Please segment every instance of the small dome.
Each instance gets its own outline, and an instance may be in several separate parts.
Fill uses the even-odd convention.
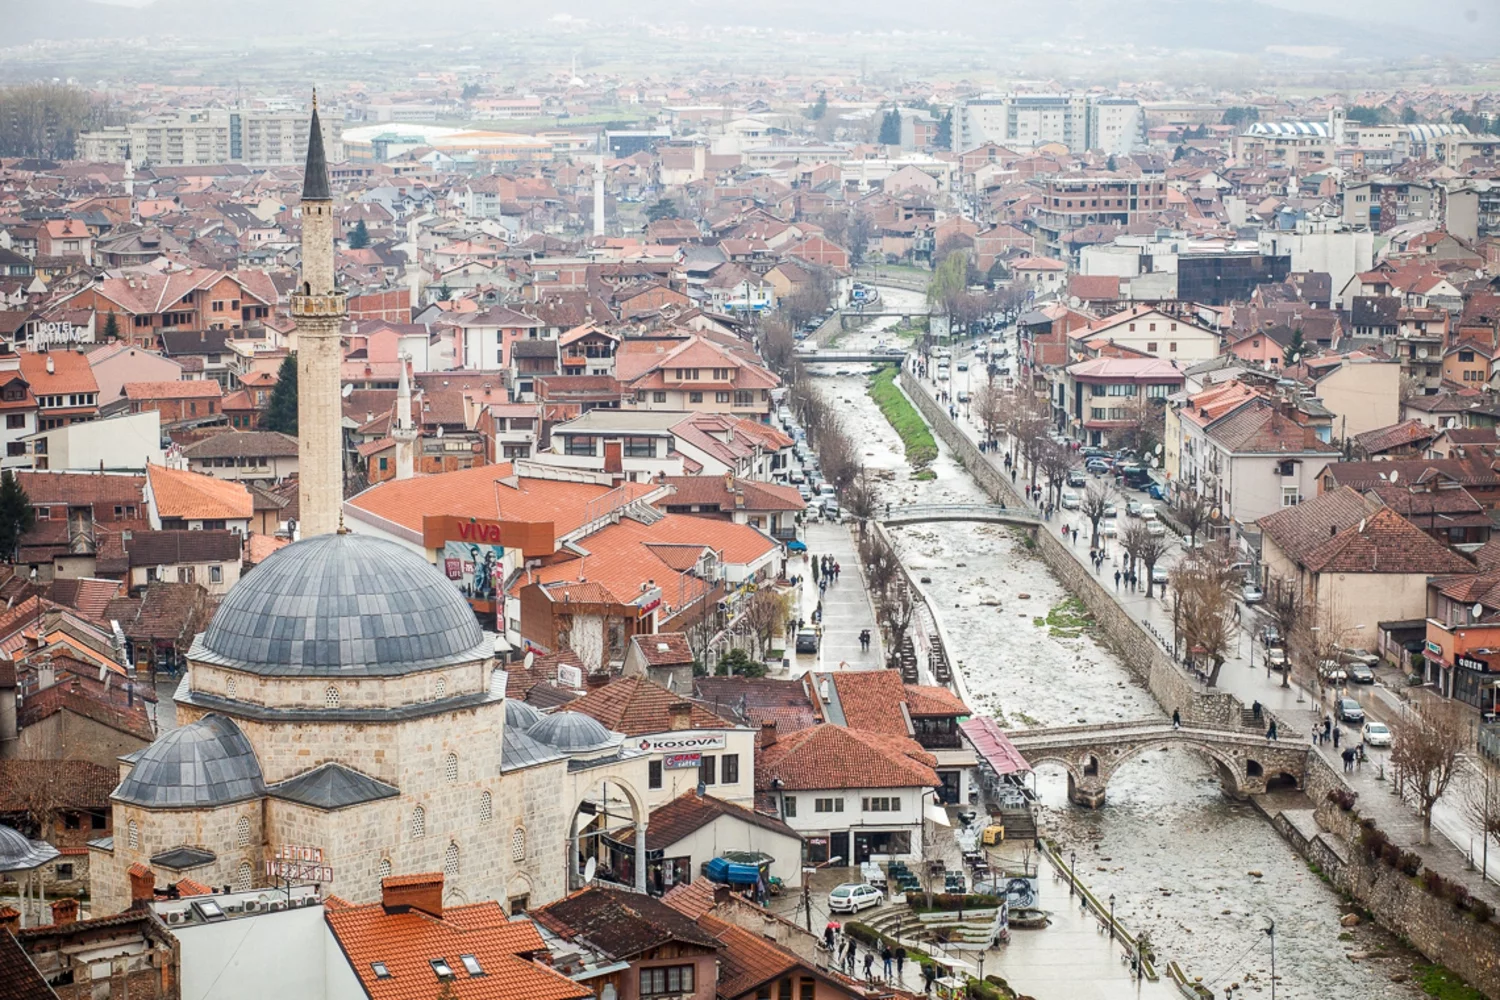
[[[452,584],[421,556],[395,543],[365,535],[335,533],[308,538],[276,551],[231,589],[188,658],[269,676],[389,676],[486,659],[492,654],[472,610]]]
[[[195,722],[166,732],[143,751],[128,776],[121,783],[112,796],[122,802],[150,808],[180,808],[220,806],[264,795],[266,790],[260,767],[247,738],[233,721],[222,715],[210,714]]]
[[[623,735],[611,732],[595,719],[580,712],[562,711],[544,717],[527,731],[527,735],[541,743],[568,754],[588,753],[617,747],[623,740]]]
[[[523,701],[511,698],[507,698],[505,702],[505,724],[508,728],[513,727],[523,731],[528,730],[543,718],[542,713],[533,706]]]
[[[48,843],[30,840],[18,831],[8,826],[0,825],[0,872],[16,872],[34,869],[58,856],[60,851]]]

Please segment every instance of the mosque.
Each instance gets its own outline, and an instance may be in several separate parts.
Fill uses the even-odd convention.
[[[386,876],[442,871],[448,902],[500,901],[510,912],[557,899],[579,884],[589,836],[635,827],[634,843],[644,846],[646,759],[621,747],[623,736],[576,712],[540,716],[533,707],[505,698],[506,678],[467,603],[435,567],[396,543],[344,531],[337,516],[342,502],[338,332],[346,308],[334,278],[335,219],[315,101],[302,195],[302,283],[291,301],[298,332],[302,539],[276,552],[234,586],[188,654],[189,666],[174,696],[179,726],[121,761],[121,780],[112,796],[114,836],[89,843],[92,915],[112,914],[130,906],[132,877],[151,871],[158,886],[187,881],[239,890],[313,882],[353,903],[377,901]],[[633,875],[643,885],[646,865],[637,857]]]

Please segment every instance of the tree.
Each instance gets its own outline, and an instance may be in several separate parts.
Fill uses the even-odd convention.
[[[4,470],[0,475],[0,555],[12,562],[17,556],[20,539],[34,526],[35,513],[25,489],[12,471]]]
[[[1089,520],[1091,527],[1090,549],[1098,548],[1099,539],[1099,525],[1104,516],[1106,510],[1115,500],[1116,495],[1114,487],[1108,480],[1094,480],[1088,485],[1080,502],[1080,511]]]
[[[663,220],[681,218],[681,213],[679,207],[675,200],[667,197],[663,197],[648,207],[645,213],[648,222],[655,222]]]
[[[901,142],[901,119],[899,111],[895,109],[891,109],[883,116],[878,139],[878,144],[890,146],[899,146]]]
[[[1027,475],[1030,485],[1036,485],[1038,463],[1044,443],[1048,441],[1047,432],[1051,424],[1050,406],[1027,388],[1019,388],[1010,393],[1005,415],[1005,426],[1011,437],[1017,461],[1024,460],[1028,466]]]
[[[106,125],[124,123],[111,114],[107,104],[79,87],[60,83],[26,83],[0,89],[0,157],[30,157],[68,159],[75,157],[77,133]]]
[[[970,404],[970,413],[981,428],[987,441],[997,440],[1004,429],[1009,394],[991,378],[979,387],[972,397]]]
[[[696,667],[706,672],[714,639],[719,633],[719,615],[716,596],[722,591],[712,591],[704,594],[682,613],[685,617],[681,630],[685,636]]]
[[[364,249],[370,245],[370,238],[365,220],[359,219],[348,237],[348,248],[353,249]]]
[[[821,120],[826,115],[828,107],[827,95],[826,91],[821,91],[816,101],[808,110],[807,116],[810,120],[817,121]]]
[[[1165,534],[1154,535],[1149,531],[1148,522],[1142,519],[1135,519],[1127,527],[1121,537],[1122,546],[1134,562],[1143,565],[1148,585],[1146,595],[1148,599],[1154,596],[1154,581],[1150,578],[1155,566],[1168,551],[1169,544]]]
[[[1195,547],[1197,539],[1197,532],[1209,524],[1212,506],[1206,497],[1194,490],[1179,492],[1176,502],[1172,508],[1174,516],[1188,533],[1190,547]]]
[[[875,221],[866,209],[857,208],[853,213],[847,231],[847,249],[850,255],[851,263],[857,266],[863,263],[869,248],[869,243],[875,232]]]
[[[119,325],[116,313],[110,312],[106,316],[103,332],[104,339],[108,342],[118,340],[119,338]]]
[[[1185,157],[1188,147],[1183,144],[1178,144],[1175,149],[1172,158],[1173,162],[1177,162]]]
[[[1175,621],[1190,655],[1197,661],[1207,658],[1211,665],[1207,681],[1208,687],[1216,686],[1221,669],[1237,636],[1238,624],[1234,616],[1236,605],[1233,597],[1235,581],[1226,553],[1210,550],[1196,550],[1191,557],[1180,560],[1171,575]]]
[[[1117,171],[1118,167],[1117,160],[1114,154],[1110,154],[1107,159],[1106,165],[1106,169],[1111,172]]]
[[[1309,619],[1310,607],[1302,592],[1293,582],[1273,577],[1262,610],[1279,632],[1285,649],[1297,648],[1300,653],[1305,644],[1303,637],[1310,624]],[[1281,687],[1290,687],[1291,666],[1289,662],[1282,673]]]
[[[1293,331],[1292,336],[1286,348],[1283,352],[1284,366],[1290,366],[1300,361],[1307,352],[1307,347],[1304,342],[1302,330],[1298,328]]]
[[[1165,431],[1165,405],[1163,400],[1154,400],[1139,392],[1136,396],[1128,398],[1124,407],[1125,420],[1112,437],[1123,448],[1144,458],[1154,452],[1158,444],[1162,443]]]
[[[860,536],[864,536],[867,530],[867,520],[876,514],[878,507],[878,499],[874,485],[865,469],[861,466],[855,479],[843,492],[841,499],[844,510],[859,521]]]
[[[472,82],[464,85],[461,91],[461,99],[465,101],[470,101],[479,96],[481,92],[481,88],[479,84]]]
[[[1049,498],[1060,506],[1062,490],[1067,486],[1067,476],[1078,464],[1077,454],[1069,445],[1046,438],[1041,442],[1038,463],[1047,481]]]
[[[298,374],[295,354],[291,354],[283,360],[279,370],[277,382],[273,389],[268,406],[260,421],[261,429],[277,431],[294,437],[298,435]]]
[[[1468,726],[1452,703],[1426,700],[1411,704],[1391,722],[1393,740],[1390,758],[1394,781],[1402,794],[1414,797],[1422,823],[1421,844],[1431,844],[1432,810],[1463,767],[1463,754],[1469,743]]]
[[[768,672],[764,663],[757,660],[742,649],[734,648],[725,653],[716,666],[715,673],[720,676],[740,676],[754,678],[763,677]]]
[[[1416,124],[1420,120],[1417,112],[1411,105],[1404,105],[1400,113],[1400,124]]]
[[[790,611],[790,604],[786,596],[768,585],[761,587],[745,601],[744,606],[738,618],[738,623],[751,637],[756,656],[762,660],[770,653],[776,632],[785,628]]]
[[[1481,837],[1482,856],[1480,870],[1488,876],[1488,851],[1491,840],[1500,845],[1500,769],[1482,755],[1475,755],[1471,758],[1469,771],[1464,786],[1464,816],[1474,825]]]
[[[953,112],[950,107],[939,120],[933,142],[934,146],[941,149],[951,149],[953,142],[952,130],[953,120]]]

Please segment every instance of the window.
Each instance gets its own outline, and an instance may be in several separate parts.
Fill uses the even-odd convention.
[[[640,983],[639,996],[644,997],[666,994],[679,994],[692,993],[694,989],[694,966],[690,965],[664,967],[646,968],[640,969]]]
[[[26,446],[24,442],[15,441],[17,442],[7,442],[7,457],[20,457],[26,455]]]
[[[25,414],[9,414],[6,418],[6,423],[7,429],[23,429],[25,426]]]
[[[480,798],[479,814],[481,822],[489,822],[492,818],[492,794],[488,791],[483,791]]]
[[[73,879],[74,875],[74,869],[72,864],[68,863],[62,863],[54,865],[54,871],[55,879],[59,881],[69,881]]]
[[[511,843],[511,856],[513,862],[519,862],[524,861],[526,854],[526,835],[523,827],[516,827],[513,832]]]
[[[456,843],[450,842],[445,852],[443,870],[445,876],[458,876],[460,869],[460,852]]]
[[[737,754],[726,754],[721,756],[721,781],[725,784],[733,784],[739,782],[739,763]]]
[[[390,979],[392,976],[384,962],[377,961],[370,964],[373,972],[378,980]]]
[[[236,696],[237,690],[237,682],[234,677],[230,677],[227,681],[226,686],[226,693],[228,697],[233,698]]]
[[[596,454],[595,440],[592,436],[576,435],[566,435],[564,440],[565,454],[571,456],[584,456],[591,457]]]
[[[819,798],[815,800],[815,813],[842,813],[844,810],[844,798]]]
[[[624,438],[623,447],[623,453],[625,457],[642,458],[656,457],[656,442],[654,438],[633,436]]]
[[[716,403],[722,404],[726,404],[730,402],[731,396],[729,392],[725,391],[720,391],[715,393]]]
[[[1147,342],[1146,347],[1147,353],[1155,354],[1158,349],[1158,342]]]
[[[1177,342],[1169,342],[1169,353],[1176,353],[1178,349],[1178,345]]]
[[[667,403],[667,395],[665,391],[652,391],[652,401],[655,403]]]
[[[703,392],[689,392],[689,403],[702,403],[703,399]]]
[[[340,698],[338,690],[334,686],[329,686],[325,691],[325,708],[330,709],[337,709],[339,706]]]
[[[251,836],[251,826],[248,817],[241,817],[236,823],[236,838],[238,847],[243,848],[250,846]]]
[[[1300,500],[1300,495],[1297,486],[1282,487],[1282,507],[1296,506]]]
[[[453,753],[448,753],[444,759],[444,771],[446,780],[450,782],[456,782],[459,777],[458,757]]]
[[[432,968],[438,979],[443,981],[450,980],[455,978],[453,971],[445,959],[441,958],[434,958],[429,960]]]
[[[648,789],[659,789],[663,787],[663,773],[662,762],[659,760],[652,760],[648,762]]]
[[[223,571],[221,566],[214,565],[209,567],[210,581],[213,583],[223,583]]]
[[[734,405],[738,407],[752,406],[754,403],[754,393],[751,391],[738,390],[734,392]]]
[[[900,796],[879,796],[877,797],[865,797],[862,801],[863,812],[886,812],[899,811],[901,807]]]
[[[784,818],[795,818],[797,814],[796,809],[797,801],[795,796],[783,796],[783,814]]]
[[[140,845],[139,832],[138,826],[136,820],[130,820],[127,829],[127,843],[129,848],[133,850],[138,850]]]
[[[446,694],[446,680],[443,676],[436,679],[435,686],[435,694],[437,698],[443,698]]]
[[[702,757],[699,770],[699,782],[705,785],[714,785],[716,782],[716,758],[710,755],[706,755]]]
[[[106,814],[99,812],[95,812],[91,814],[91,829],[96,830],[103,830],[107,828],[108,824],[108,818]]]
[[[75,830],[80,829],[81,823],[79,814],[75,813],[67,813],[64,817],[64,828],[70,830]]]
[[[237,867],[234,883],[234,889],[238,892],[249,891],[252,887],[252,871],[251,866],[247,863],[242,863]]]
[[[469,975],[473,977],[483,976],[485,974],[479,962],[475,956],[471,954],[460,955],[461,961]]]
[[[422,839],[425,835],[425,811],[422,806],[418,806],[413,809],[411,820],[411,833],[412,839]]]
[[[377,877],[382,880],[390,876],[392,872],[392,865],[389,859],[383,858],[379,863],[377,870]]]
[[[778,987],[778,1000],[793,1000],[793,983],[790,977],[779,980]]]
[[[815,1000],[816,994],[816,981],[807,977],[801,977],[799,980],[799,1000]]]

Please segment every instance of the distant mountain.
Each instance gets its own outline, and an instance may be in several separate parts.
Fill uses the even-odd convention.
[[[303,33],[312,36],[333,32],[411,38],[459,37],[477,27],[523,29],[563,13],[605,26],[627,23],[781,26],[817,32],[949,30],[998,42],[1051,40],[1082,46],[1128,44],[1143,48],[1216,50],[1255,54],[1271,46],[1337,46],[1347,54],[1383,59],[1413,54],[1483,56],[1493,51],[1497,23],[1492,0],[1435,0],[1460,16],[1425,19],[1426,30],[1358,16],[1337,16],[1308,9],[1297,13],[1261,0],[1054,0],[1039,4],[1033,0],[930,0],[920,5],[883,0],[765,0],[745,6],[685,0],[661,0],[651,5],[626,4],[620,0],[555,0],[547,4],[524,4],[511,0],[429,0],[417,5],[401,0],[161,0],[135,7],[81,0],[0,0],[0,22],[9,41],[173,35],[202,39],[253,39]],[[1327,8],[1330,0],[1275,0],[1276,4]],[[1482,2],[1490,7],[1471,22],[1461,13]],[[1376,0],[1385,14],[1393,0]]]

